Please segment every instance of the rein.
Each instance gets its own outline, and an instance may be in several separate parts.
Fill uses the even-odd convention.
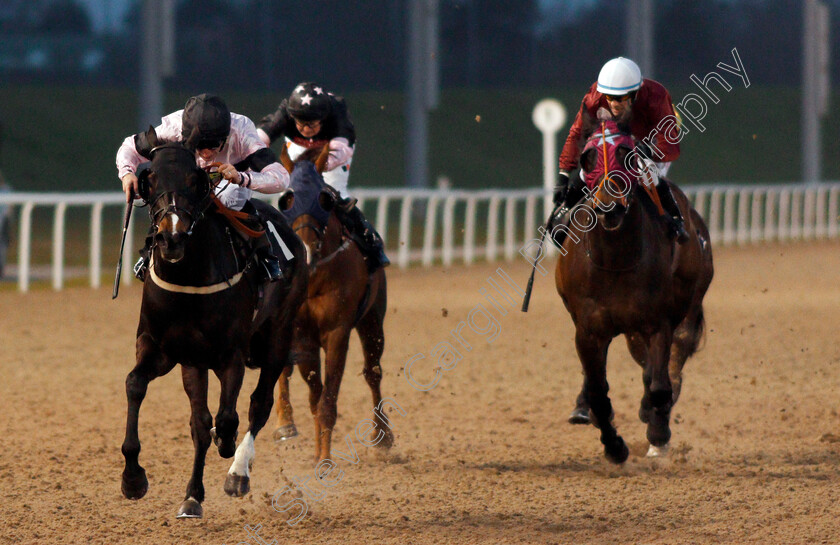
[[[316,262],[310,264],[310,271],[333,260],[350,246],[351,240],[348,238],[344,238],[344,242],[336,249],[326,256],[322,257]],[[318,240],[318,245],[317,250],[320,250],[321,246],[323,243],[324,232],[319,226],[311,222],[307,222],[294,229],[294,232],[297,233],[304,229],[310,229],[316,233]]]
[[[235,229],[252,238],[259,238],[265,234],[265,230],[255,230],[246,226],[241,220],[251,218],[250,214],[240,211],[233,210],[225,206],[218,198],[215,194],[212,194],[212,201],[216,208],[214,211],[224,217]]]

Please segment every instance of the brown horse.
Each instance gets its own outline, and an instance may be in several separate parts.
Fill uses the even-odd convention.
[[[286,281],[260,286],[259,273],[235,243],[236,235],[216,204],[208,174],[197,167],[193,149],[180,143],[160,143],[152,128],[145,135],[147,145],[137,150],[152,161],[149,175],[141,177],[141,195],[148,204],[154,235],[151,264],[145,280],[136,343],[136,365],[125,380],[128,403],[126,432],[122,450],[125,460],[121,491],[128,499],[139,499],[148,492],[148,479],[139,461],[140,443],[138,432],[139,411],[150,381],[169,372],[180,362],[183,384],[191,405],[190,428],[195,451],[192,475],[178,513],[178,518],[201,518],[204,496],[203,475],[206,453],[213,438],[223,459],[235,456],[223,488],[231,496],[244,496],[249,490],[249,474],[254,455],[254,439],[270,417],[274,386],[288,359],[294,317],[304,299],[308,274],[304,259],[304,249],[276,209],[274,226],[293,253],[285,272]],[[246,366],[261,369],[257,386],[251,396],[248,431],[237,449],[236,441],[239,422],[236,406]],[[208,370],[219,378],[221,389],[215,425],[207,406]]]
[[[697,349],[705,329],[702,301],[713,276],[712,255],[708,230],[699,214],[691,208],[684,194],[674,186],[675,197],[683,213],[691,239],[678,246],[668,236],[655,207],[655,190],[647,191],[641,181],[632,177],[624,184],[607,168],[597,181],[597,190],[572,211],[572,222],[556,267],[556,287],[576,326],[575,344],[585,374],[580,400],[584,409],[588,408],[594,425],[600,429],[607,459],[615,463],[623,463],[630,453],[614,427],[606,377],[607,351],[613,338],[624,333],[632,357],[642,366],[644,390],[639,416],[647,425],[647,438],[651,446],[648,456],[664,455],[671,435],[669,423],[671,409],[680,395],[683,364]],[[606,165],[623,165],[631,147],[606,145],[608,139],[595,132],[603,144],[584,152],[581,158],[582,168],[589,173]]]
[[[319,151],[315,149],[304,154],[293,164],[284,150],[281,159],[291,174],[290,186],[295,192],[294,202],[283,211],[306,248],[306,257],[310,272],[307,298],[297,314],[291,357],[310,389],[310,408],[315,420],[316,442],[315,462],[330,458],[332,435],[337,415],[337,400],[344,370],[351,331],[357,330],[364,352],[364,376],[372,392],[375,424],[370,441],[380,447],[389,448],[393,445],[393,435],[386,418],[377,410],[382,399],[380,389],[382,374],[380,361],[384,348],[383,325],[387,307],[385,272],[380,268],[370,274],[361,250],[346,234],[336,213],[336,194],[323,180],[322,175],[328,155],[328,146]],[[288,381],[292,370],[288,367],[281,376],[278,408],[278,427],[274,434],[276,441],[286,440],[297,435],[289,399]],[[321,382],[320,350],[325,352],[325,384]]]

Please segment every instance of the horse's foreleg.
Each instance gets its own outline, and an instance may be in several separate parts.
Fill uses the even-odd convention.
[[[660,330],[650,336],[648,348],[648,361],[644,371],[645,394],[650,400],[649,420],[647,430],[647,437],[652,447],[647,455],[651,456],[663,455],[671,436],[669,424],[671,409],[673,405],[673,392],[669,375],[669,362],[672,340],[672,332],[668,324],[663,324]]]
[[[168,364],[159,351],[157,346],[147,334],[139,335],[136,343],[137,363],[126,379],[127,417],[125,437],[122,447],[122,453],[125,459],[125,466],[122,476],[121,489],[124,496],[129,499],[140,499],[145,495],[148,489],[148,481],[144,469],[139,463],[140,443],[138,431],[139,410],[147,391],[148,383],[155,378],[168,372],[174,365]]]
[[[177,518],[200,518],[204,512],[200,504],[204,501],[205,492],[203,484],[203,474],[207,450],[211,443],[210,429],[212,425],[212,417],[207,406],[208,373],[206,369],[202,369],[181,365],[184,389],[190,400],[191,412],[190,427],[195,450],[192,475],[187,486],[185,498],[178,511]]]
[[[273,435],[275,442],[281,442],[296,437],[298,434],[293,418],[293,409],[289,397],[289,382],[294,366],[291,364],[285,367],[278,380],[279,387],[278,400],[278,404],[276,409],[278,420],[278,426]]]
[[[321,428],[318,416],[318,407],[323,391],[321,376],[320,347],[312,329],[296,328],[291,353],[291,359],[298,368],[301,376],[309,388],[309,404],[315,427],[315,459],[319,461],[320,451]]]
[[[606,456],[612,463],[623,463],[629,455],[629,450],[614,426],[611,418],[612,408],[608,393],[609,387],[606,378],[606,369],[607,351],[610,339],[604,339],[584,332],[578,329],[575,340],[577,349],[583,368],[585,376],[586,396],[594,419],[593,423],[601,430],[601,441],[604,446]]]
[[[383,374],[381,366],[381,359],[384,349],[384,343],[383,316],[376,307],[357,324],[357,329],[363,349],[365,362],[364,371],[364,377],[371,390],[373,403],[375,428],[372,432],[371,439],[378,447],[389,448],[393,446],[394,437],[389,423],[377,409],[382,399],[380,386]]]
[[[226,367],[220,371],[215,371],[220,383],[220,390],[219,407],[215,419],[215,427],[211,431],[215,443],[222,458],[229,458],[234,455],[238,433],[239,419],[236,409],[237,402],[244,376],[245,367],[241,353],[237,352]]]
[[[326,459],[330,458],[332,433],[337,417],[337,400],[345,366],[350,333],[348,329],[339,328],[328,333],[323,343],[325,351],[324,389],[318,407],[318,418],[320,426],[320,449],[317,462]]]

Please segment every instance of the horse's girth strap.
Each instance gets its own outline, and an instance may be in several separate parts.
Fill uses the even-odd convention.
[[[227,207],[219,200],[217,196],[213,195],[212,198],[216,208],[216,212],[225,217],[232,226],[245,235],[254,238],[258,238],[264,235],[265,231],[263,230],[255,230],[246,226],[241,220],[252,218],[252,216],[244,212],[233,210]]]

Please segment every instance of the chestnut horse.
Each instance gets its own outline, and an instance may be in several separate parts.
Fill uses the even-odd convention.
[[[237,248],[231,224],[217,212],[230,211],[217,206],[208,174],[197,166],[193,149],[180,143],[160,143],[152,127],[145,135],[147,147],[137,150],[152,161],[149,175],[141,177],[141,196],[148,204],[154,235],[151,263],[145,280],[136,343],[136,365],[126,378],[128,406],[125,438],[122,448],[126,466],[122,475],[122,492],[128,499],[139,499],[148,492],[148,479],[139,463],[140,443],[138,433],[139,411],[150,381],[169,372],[180,362],[183,384],[191,405],[190,428],[195,451],[192,474],[177,518],[201,518],[204,496],[203,475],[206,453],[213,438],[223,459],[235,456],[223,487],[230,496],[244,496],[249,490],[249,474],[254,455],[254,440],[270,415],[275,385],[288,359],[294,317],[305,296],[308,274],[304,259],[304,249],[277,210],[275,226],[293,255],[285,270],[285,281],[260,286],[259,272]],[[236,441],[239,422],[236,406],[246,366],[261,369],[257,386],[251,396],[248,431],[237,449]],[[207,406],[208,370],[219,378],[221,389],[215,425]]]
[[[345,365],[351,331],[356,329],[362,345],[365,363],[363,373],[372,393],[375,425],[370,441],[379,447],[390,448],[393,444],[393,434],[386,419],[377,409],[382,401],[380,386],[382,375],[380,361],[384,348],[383,325],[387,307],[385,271],[380,268],[370,274],[361,250],[345,233],[335,210],[337,202],[336,192],[323,181],[322,175],[329,152],[328,145],[319,150],[315,148],[305,153],[292,164],[284,147],[281,160],[291,174],[290,187],[295,191],[293,203],[281,207],[306,248],[306,257],[310,272],[307,297],[296,318],[291,358],[310,389],[310,408],[315,420],[316,442],[315,463],[330,457],[333,430],[337,416],[337,401]],[[293,369],[287,368],[281,376],[278,407],[278,427],[274,434],[276,442],[297,436],[289,397],[288,381]],[[325,355],[324,374],[326,379],[322,385],[320,356],[322,347]]]
[[[673,192],[685,219],[691,238],[679,246],[668,236],[655,205],[655,188],[647,191],[637,172],[611,172],[609,165],[623,165],[633,145],[631,137],[616,127],[602,124],[589,141],[597,143],[582,154],[581,163],[585,172],[599,172],[595,192],[573,210],[574,218],[556,267],[556,287],[576,326],[575,343],[584,373],[583,388],[579,399],[590,412],[593,424],[600,429],[606,457],[614,463],[623,463],[630,453],[614,426],[606,376],[607,352],[613,338],[624,333],[631,355],[643,369],[644,392],[638,417],[647,424],[648,456],[664,456],[671,435],[669,424],[671,410],[680,395],[683,364],[697,349],[705,329],[702,301],[713,276],[712,254],[708,230],[701,217],[689,204],[684,194],[673,186]],[[623,139],[624,145],[607,145]]]

